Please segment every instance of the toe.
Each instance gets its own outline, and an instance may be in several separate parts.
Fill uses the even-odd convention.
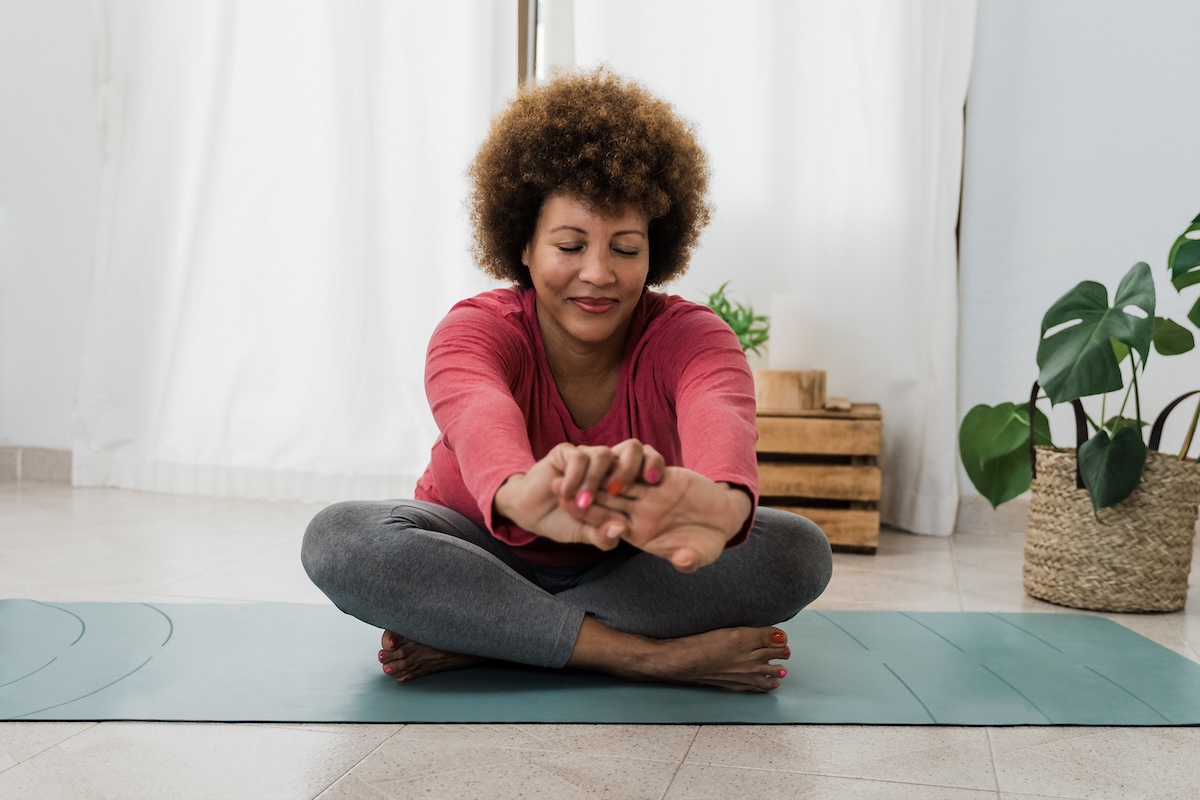
[[[385,629],[382,634],[381,639],[381,647],[385,650],[394,650],[399,644],[399,637],[394,632]]]
[[[779,646],[786,645],[788,640],[787,634],[783,631],[777,628],[768,628],[764,630],[768,639],[767,644]]]

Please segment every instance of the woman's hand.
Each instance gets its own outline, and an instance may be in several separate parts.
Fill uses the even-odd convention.
[[[692,572],[714,561],[720,556],[729,540],[741,529],[753,508],[748,493],[725,484],[714,482],[696,472],[678,467],[665,468],[660,482],[655,485],[635,484],[614,495],[602,495],[599,502],[610,510],[625,515],[629,527],[622,537],[639,548],[668,560],[681,572]]]
[[[611,447],[578,446],[562,450],[561,457],[565,465],[560,480],[554,481],[552,488],[564,502],[573,503],[581,510],[587,510],[602,492],[612,495],[619,495],[624,488],[640,480],[650,484],[656,483],[661,477],[665,468],[665,459],[651,446],[632,438]]]
[[[593,502],[599,484],[615,463],[622,470],[628,465],[621,465],[622,456],[608,447],[578,447],[564,442],[555,447],[526,473],[511,476],[496,493],[493,502],[496,511],[529,532],[563,543],[589,543],[603,550],[611,550],[619,544],[620,537],[627,532],[627,520],[620,514]]]

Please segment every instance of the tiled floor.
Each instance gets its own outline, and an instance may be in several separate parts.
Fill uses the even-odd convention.
[[[99,798],[317,798],[325,799],[436,798],[898,798],[1194,798],[1200,795],[1200,729],[994,728],[808,726],[280,725],[94,723],[0,723],[0,800]],[[0,596],[66,601],[102,600],[327,602],[309,583],[298,563],[299,536],[318,506],[172,497],[113,490],[75,490],[55,484],[0,484]],[[1064,611],[1025,597],[1020,587],[1021,535],[976,533],[941,540],[886,532],[877,556],[837,555],[833,582],[818,604],[821,608],[933,610]],[[1185,612],[1165,615],[1113,615],[1114,620],[1200,662],[1200,590],[1194,592]],[[303,669],[304,653],[300,641],[279,668]]]

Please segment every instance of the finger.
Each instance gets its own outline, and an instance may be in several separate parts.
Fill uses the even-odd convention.
[[[678,571],[685,573],[695,572],[699,567],[699,557],[693,549],[688,547],[683,547],[674,551],[671,555],[669,560]]]
[[[585,509],[580,507],[576,500],[569,499],[559,496],[558,501],[559,508],[572,519],[595,528],[611,523],[620,525],[622,529],[621,535],[626,534],[629,523],[629,517],[617,509],[612,508],[600,502],[594,502]],[[612,498],[604,497],[605,503],[611,502]]]
[[[643,445],[643,457],[641,467],[641,477],[646,483],[657,484],[665,474],[666,466],[664,457],[650,445]]]
[[[692,572],[715,561],[721,553],[723,548],[716,546],[715,542],[697,533],[668,532],[639,543],[626,536],[626,540],[638,546],[646,552],[659,556],[669,561],[681,572]]]
[[[614,496],[621,494],[623,489],[633,484],[640,475],[644,456],[644,446],[637,438],[631,438],[620,443],[613,448],[616,459],[607,476],[604,488],[607,493]]]
[[[607,523],[599,527],[580,522],[576,532],[576,541],[588,543],[604,551],[612,550],[620,544],[619,534],[616,538],[610,535],[612,523]]]
[[[603,479],[609,471],[614,459],[613,449],[606,447],[585,447],[578,450],[586,457],[586,469],[575,496],[575,500],[578,507],[585,509],[589,507],[600,490]]]
[[[582,449],[573,447],[569,452],[563,452],[561,456],[563,467],[561,489],[558,496],[573,501],[580,490],[587,472],[589,462],[587,454]]]

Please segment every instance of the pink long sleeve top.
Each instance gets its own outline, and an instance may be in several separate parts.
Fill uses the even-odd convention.
[[[441,433],[432,450],[430,464],[416,486],[416,498],[454,509],[516,549],[516,554],[534,566],[586,566],[600,560],[604,554],[593,546],[560,544],[521,529],[493,510],[494,495],[509,476],[527,471],[557,444],[612,445],[633,437],[658,449],[669,466],[683,466],[709,478],[744,488],[757,504],[758,485],[753,377],[733,330],[708,308],[671,295],[645,291],[632,317],[614,401],[604,417],[586,430],[577,427],[559,393],[549,367],[537,319],[533,289],[497,289],[456,304],[433,333],[427,353],[425,383],[432,412]],[[743,541],[753,521],[753,514],[731,544]]]

